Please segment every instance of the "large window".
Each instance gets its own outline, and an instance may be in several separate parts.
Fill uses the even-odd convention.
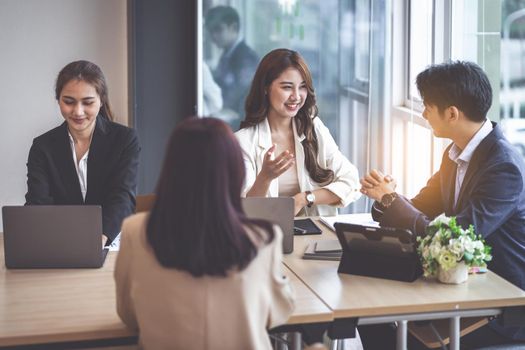
[[[204,17],[214,6],[225,5],[234,8],[240,18],[239,39],[251,50],[252,58],[233,63],[237,68],[229,68],[224,64],[226,50],[222,47],[220,34],[215,33],[207,28],[203,28],[203,60],[210,69],[221,90],[223,99],[223,107],[220,111],[214,110],[211,114],[229,122],[233,130],[237,130],[240,122],[244,117],[244,101],[258,62],[268,52],[277,48],[289,48],[297,51],[305,58],[313,77],[320,117],[338,140],[338,134],[334,132],[337,128],[339,91],[338,86],[339,74],[338,53],[339,47],[337,39],[339,35],[338,0],[252,0],[248,1],[238,0],[201,0]],[[243,75],[238,74],[235,69],[243,70]],[[249,61],[244,67],[238,67]]]
[[[408,73],[409,81],[407,89],[407,101],[419,100],[419,96],[415,84],[415,76],[434,61],[433,56],[435,42],[432,40],[435,21],[434,22],[433,0],[420,0],[410,2],[408,7],[409,19],[408,35],[409,39]]]
[[[290,48],[300,52],[307,62],[313,77],[320,117],[330,130],[341,150],[358,169],[361,174],[369,170],[370,160],[378,158],[379,146],[373,134],[377,128],[369,120],[380,120],[385,106],[382,90],[387,72],[384,67],[385,57],[386,30],[389,18],[386,14],[386,0],[201,0],[203,18],[213,8],[219,5],[232,6],[240,17],[239,40],[243,40],[259,59],[271,50],[280,47]],[[222,72],[224,51],[220,46],[220,27],[215,32],[203,27],[202,60],[216,81],[223,98],[222,108],[207,112],[213,116],[225,119],[235,131],[244,117],[242,104],[233,104],[229,99],[230,89],[241,87],[245,97],[251,81],[247,76],[238,84],[225,85]],[[364,197],[343,211],[365,211],[369,205]],[[210,92],[208,74],[208,84],[204,75],[203,93]],[[253,76],[254,66],[247,69]],[[385,139],[380,147],[388,147]],[[383,68],[372,71],[371,66]]]
[[[307,61],[312,72],[321,118],[328,127],[345,155],[358,167],[360,174],[378,168],[392,174],[398,181],[398,191],[409,196],[415,195],[431,175],[439,169],[443,151],[450,141],[435,138],[427,122],[421,115],[423,108],[415,83],[416,76],[429,65],[457,59],[475,61],[487,72],[494,91],[493,105],[488,116],[493,121],[500,121],[500,110],[503,117],[502,124],[508,138],[525,152],[525,63],[525,18],[525,0],[423,0],[394,1],[388,0],[202,0],[203,14],[216,5],[230,5],[238,11],[241,19],[240,32],[243,39],[259,58],[274,48],[285,47],[299,51]],[[220,68],[222,51],[211,39],[210,33],[204,29],[203,59],[213,73]],[[243,116],[243,110],[238,108],[236,117],[224,112],[225,108],[216,115],[229,121],[233,129],[237,129],[239,121]],[[371,203],[363,199],[349,207],[347,211],[366,211]]]
[[[500,21],[498,15],[501,4],[498,0],[468,0],[462,1],[440,0],[412,0],[394,7],[394,54],[394,67],[405,67],[399,73],[393,72],[393,79],[392,141],[393,147],[391,169],[399,184],[399,192],[412,196],[416,194],[430,176],[439,169],[444,148],[449,144],[448,140],[435,138],[428,124],[421,115],[423,108],[415,83],[416,75],[429,65],[443,62],[449,60],[468,60],[478,63],[487,73],[494,89],[494,101],[488,117],[492,120],[498,121],[499,69]]]
[[[442,44],[445,35],[440,34],[445,26],[443,14],[445,10],[444,2],[431,0],[421,0],[398,3],[394,10],[394,38],[393,47],[394,67],[400,71],[393,71],[393,107],[391,116],[392,152],[390,168],[393,175],[398,181],[398,191],[410,197],[414,195],[422,188],[429,177],[437,170],[445,144],[442,140],[434,138],[428,124],[421,115],[423,107],[415,82],[417,74],[430,65],[444,60],[450,54],[446,52],[447,45]]]
[[[500,102],[501,124],[509,141],[514,144],[525,158],[525,0],[505,0],[502,7],[501,56],[501,87]]]

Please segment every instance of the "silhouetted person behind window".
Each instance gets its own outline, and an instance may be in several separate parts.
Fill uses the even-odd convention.
[[[217,46],[223,50],[222,54],[217,66],[213,72],[214,79],[220,87],[222,91],[224,113],[222,113],[221,118],[227,120],[234,129],[238,129],[239,123],[244,116],[244,103],[259,59],[255,51],[248,46],[240,35],[240,20],[239,15],[235,9],[229,6],[217,6],[210,9],[206,14],[205,23],[206,27],[210,34],[211,39]]]

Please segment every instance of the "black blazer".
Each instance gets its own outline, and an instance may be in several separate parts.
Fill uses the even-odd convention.
[[[103,232],[111,242],[120,231],[123,219],[133,213],[135,209],[135,198],[137,183],[138,160],[140,148],[137,136],[134,130],[110,121],[99,115],[97,120],[88,155],[87,190],[85,201],[83,200],[70,144],[66,122],[59,126],[34,139],[29,154],[27,166],[28,170],[27,181],[26,205],[67,205],[84,204],[101,205],[103,214]]]

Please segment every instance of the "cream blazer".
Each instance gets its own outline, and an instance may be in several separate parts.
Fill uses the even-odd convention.
[[[260,249],[253,261],[243,271],[231,273],[226,277],[212,277],[208,276],[197,278],[184,271],[162,267],[159,263],[146,239],[147,213],[139,213],[128,218],[123,222],[120,251],[117,258],[114,275],[116,283],[117,305],[118,315],[128,327],[139,330],[139,344],[146,349],[272,349],[266,329],[285,323],[293,310],[293,297],[289,281],[282,273],[282,233],[278,226],[274,226],[275,237],[273,241]]]
[[[324,205],[314,205],[310,208],[304,207],[306,216],[332,216],[337,215],[337,207],[344,207],[361,197],[359,177],[357,169],[340,151],[328,129],[319,118],[315,117],[313,122],[319,146],[318,163],[322,168],[334,170],[335,178],[333,182],[325,186],[321,186],[311,179],[305,167],[305,154],[301,142],[305,139],[305,135],[298,135],[295,123],[292,123],[295,142],[295,154],[299,186],[301,192],[324,188],[329,190],[340,198],[340,202],[336,206]],[[246,177],[243,189],[243,197],[250,190],[257,176],[261,170],[265,154],[272,145],[271,132],[268,120],[266,119],[255,126],[239,130],[235,134],[242,148],[246,172]],[[279,179],[275,178],[271,183],[266,197],[279,197]]]

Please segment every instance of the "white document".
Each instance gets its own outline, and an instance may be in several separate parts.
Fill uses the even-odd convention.
[[[119,233],[115,239],[112,242],[109,247],[109,251],[119,251],[120,245],[120,237],[121,233]]]
[[[334,224],[337,222],[344,223],[362,225],[368,226],[379,227],[379,223],[373,220],[370,213],[357,213],[355,214],[346,214],[334,216],[328,216],[320,217],[320,221],[330,229],[335,232]]]

